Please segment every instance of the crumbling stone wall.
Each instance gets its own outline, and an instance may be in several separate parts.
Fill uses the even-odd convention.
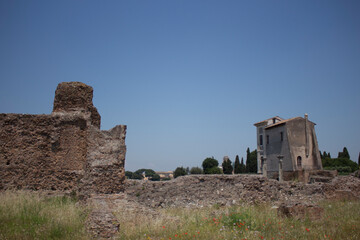
[[[79,82],[67,82],[58,84],[55,94],[53,113],[49,115],[10,114],[0,114],[0,189],[10,189],[14,188],[40,190],[38,189],[55,190],[76,190],[85,193],[112,193],[122,191],[125,178],[124,167],[126,148],[125,143],[126,125],[119,125],[108,131],[100,131],[100,115],[92,103],[93,91],[92,87]]]

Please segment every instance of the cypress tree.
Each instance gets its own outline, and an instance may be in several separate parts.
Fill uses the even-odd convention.
[[[350,157],[348,151],[346,147],[344,147],[342,152],[339,152],[338,154],[338,158],[343,158],[350,159]]]
[[[236,157],[234,165],[234,173],[237,174],[241,173],[241,168],[240,164],[239,157],[237,154]]]
[[[248,147],[246,153],[247,153],[246,160],[246,168],[245,172],[248,172],[246,173],[250,172],[250,168],[249,170],[250,166],[250,150]]]
[[[350,156],[346,147],[344,147],[343,150],[343,157],[349,159],[350,159]]]
[[[245,173],[246,171],[246,166],[245,166],[243,157],[242,157],[240,166],[241,172],[241,173]]]
[[[222,162],[223,172],[225,174],[232,174],[233,169],[231,160],[229,159],[224,159],[223,164]]]

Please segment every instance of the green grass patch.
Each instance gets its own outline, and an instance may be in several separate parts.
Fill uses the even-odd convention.
[[[66,196],[54,197],[44,197],[35,192],[15,191],[5,191],[0,194],[0,239],[86,239],[90,239],[86,232],[84,222],[87,215],[87,209],[83,206],[77,203],[75,199]]]

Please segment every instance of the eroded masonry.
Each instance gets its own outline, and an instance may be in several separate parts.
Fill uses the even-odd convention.
[[[101,117],[92,102],[93,94],[93,88],[80,82],[63,82],[58,85],[55,94],[53,110],[50,115],[6,114],[0,114],[0,189],[13,189],[52,190],[69,191],[73,190],[84,193],[115,193],[123,191],[125,176],[124,168],[126,149],[125,143],[126,125],[118,125],[107,131],[100,130],[100,123]]]

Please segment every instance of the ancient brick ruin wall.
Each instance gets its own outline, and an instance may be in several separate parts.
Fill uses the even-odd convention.
[[[79,82],[72,82],[68,83],[61,83],[56,90],[53,113],[49,115],[0,114],[0,189],[10,189],[14,188],[40,190],[40,189],[65,191],[70,190],[76,190],[85,193],[112,193],[122,191],[125,177],[124,170],[124,165],[126,149],[125,142],[126,126],[119,125],[108,131],[100,131],[100,116],[92,103],[92,97],[93,91],[91,87]]]
[[[32,115],[10,114],[0,114],[0,189],[5,189],[14,187],[19,188],[59,190],[65,190],[72,189],[83,173],[86,156],[86,123],[85,119],[79,117],[65,120],[59,117],[54,117],[50,115]]]
[[[125,142],[126,130],[126,126],[122,125],[119,125],[108,131],[98,131],[95,127],[90,127],[89,131],[86,168],[85,176],[82,180],[84,188],[82,192],[112,193],[116,193],[124,190],[125,172],[124,168],[126,149]]]

